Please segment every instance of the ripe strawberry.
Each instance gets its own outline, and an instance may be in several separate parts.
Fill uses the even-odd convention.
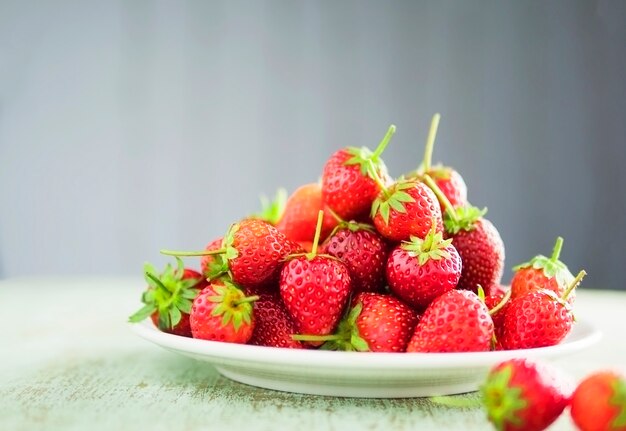
[[[431,228],[432,220],[436,219],[436,232],[443,231],[441,211],[436,197],[430,189],[422,183],[414,180],[400,180],[388,188],[382,190],[372,205],[371,214],[374,224],[379,233],[389,240],[397,242],[408,240],[412,235],[423,239]]]
[[[460,278],[462,267],[461,258],[452,244],[452,240],[443,240],[441,232],[435,233],[437,221],[433,220],[431,230],[423,240],[412,235],[410,241],[404,241],[392,250],[388,258],[386,268],[386,274],[390,289],[398,297],[416,309],[423,310],[435,299],[447,291],[455,288]]]
[[[191,337],[191,331],[189,323],[189,314],[191,310],[192,301],[207,284],[201,274],[191,269],[184,268],[181,260],[177,258],[177,268],[168,264],[162,273],[158,274],[152,265],[148,264],[144,265],[144,277],[149,286],[142,296],[142,302],[146,305],[129,317],[129,322],[139,322],[150,316],[154,324],[162,331],[176,335]]]
[[[365,147],[360,148],[350,147],[339,150],[332,155],[325,164],[322,175],[322,201],[343,219],[348,220],[355,219],[369,210],[374,200],[383,186],[390,181],[385,164],[380,157],[395,132],[395,126],[392,125],[374,152]]]
[[[552,291],[558,296],[562,295],[574,278],[565,264],[559,260],[559,257],[564,239],[559,236],[556,240],[552,255],[548,258],[542,255],[537,255],[529,261],[513,268],[515,273],[511,283],[512,293],[513,298],[524,295],[526,293],[539,289],[547,289]],[[573,303],[575,295],[573,293],[570,297],[570,302]]]
[[[216,278],[218,276],[227,272],[228,268],[224,261],[220,255],[206,255],[201,257],[200,264],[202,274],[207,278],[212,279]],[[206,251],[216,251],[222,249],[223,245],[223,238],[219,237],[208,244],[205,248]]]
[[[432,301],[422,316],[408,345],[407,352],[461,352],[484,351],[490,350],[493,333],[493,323],[486,306],[474,292],[454,289],[448,291]]]
[[[315,234],[316,223],[319,210],[324,210],[324,219],[322,227],[321,238],[326,238],[338,223],[327,206],[323,204],[321,184],[316,183],[310,183],[302,186],[295,190],[286,203],[285,209],[276,226],[286,237],[294,241],[301,242],[312,242]]]
[[[571,306],[566,302],[569,294],[580,282],[586,273],[582,270],[568,288],[562,297],[557,296],[553,291],[545,289],[534,290],[511,300],[503,311],[501,331],[498,340],[504,349],[523,349],[550,346],[555,345],[562,341],[572,328],[574,318]]]
[[[609,371],[600,371],[590,375],[581,382],[575,390],[571,398],[570,413],[575,425],[582,431],[626,431],[626,379],[617,373]]]
[[[354,293],[366,291],[371,292],[382,291],[385,282],[384,278],[388,246],[382,237],[375,231],[374,226],[352,222],[341,222],[321,247],[321,252],[335,257],[342,261],[348,268],[352,281]]]
[[[294,251],[294,246],[300,251],[300,246],[296,243],[289,240],[273,226],[264,221],[256,219],[246,219],[232,225],[223,240],[221,248],[217,250],[185,252],[162,250],[163,254],[179,256],[203,256],[212,255],[216,257],[216,262],[211,263],[214,267],[209,276],[211,280],[229,271],[234,283],[244,288],[253,288],[270,285],[276,282],[284,258]]]
[[[503,327],[505,310],[509,303],[511,294],[510,287],[499,284],[496,284],[487,289],[485,300],[485,304],[489,310],[491,316],[494,324],[495,344],[495,350],[502,350],[502,346],[498,340],[501,335]]]
[[[348,269],[342,262],[331,256],[317,254],[317,249],[323,214],[320,209],[317,226],[316,234],[311,252],[304,255],[298,255],[290,256],[280,272],[279,289],[286,308],[296,324],[301,334],[314,335],[328,335],[334,331],[351,292],[351,281]]]
[[[352,302],[352,307],[347,315],[340,323],[334,335],[312,337],[302,336],[296,336],[297,339],[312,341],[327,341],[321,348],[327,350],[390,352],[404,352],[418,320],[418,316],[411,308],[394,297],[389,295],[367,292],[362,292],[356,296]]]
[[[301,349],[303,346],[300,342],[293,339],[292,336],[298,332],[296,327],[293,321],[289,315],[279,295],[275,293],[270,294],[266,293],[262,293],[254,304],[255,327],[251,338],[248,344],[264,346]]]
[[[481,389],[482,399],[487,411],[488,418],[499,431],[542,431],[557,419],[567,405],[571,392],[571,385],[569,380],[556,369],[546,364],[542,364],[525,359],[512,359],[499,364],[490,371]]]
[[[254,327],[254,322],[252,302],[258,299],[258,296],[246,297],[242,290],[228,280],[222,279],[213,282],[199,293],[193,302],[190,315],[190,324],[193,338],[208,340],[245,344],[251,339]]]

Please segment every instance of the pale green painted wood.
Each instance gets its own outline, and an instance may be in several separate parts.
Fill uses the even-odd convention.
[[[491,430],[480,409],[452,409],[432,404],[428,399],[375,400],[323,397],[276,392],[242,385],[219,376],[208,363],[194,361],[165,351],[133,335],[126,326],[126,318],[137,306],[143,283],[140,279],[41,279],[30,278],[0,281],[0,300],[3,322],[0,329],[0,431],[63,430],[185,430],[230,429],[267,430],[288,429],[311,430]],[[580,291],[577,304],[578,315],[594,322],[604,333],[604,338],[596,347],[556,362],[578,378],[595,369],[610,367],[625,372],[626,345],[621,315],[626,308],[626,293]],[[573,428],[566,413],[549,430],[568,430]]]

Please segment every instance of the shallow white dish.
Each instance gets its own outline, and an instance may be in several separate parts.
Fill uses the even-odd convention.
[[[578,321],[567,338],[557,346],[524,350],[462,353],[367,353],[285,349],[206,341],[177,336],[161,332],[147,320],[141,323],[131,325],[133,331],[143,338],[173,352],[211,363],[222,375],[236,381],[254,386],[289,392],[347,397],[386,398],[416,397],[464,393],[477,390],[490,367],[501,361],[511,358],[527,358],[546,359],[564,356],[586,348],[599,340],[602,334],[586,321]]]

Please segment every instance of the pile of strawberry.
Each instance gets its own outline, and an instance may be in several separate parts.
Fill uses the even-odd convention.
[[[288,348],[320,348],[334,350],[386,352],[459,352],[542,347],[557,344],[570,332],[573,322],[574,290],[585,274],[574,277],[559,259],[563,239],[558,238],[551,257],[538,256],[516,268],[510,287],[501,285],[505,254],[503,242],[495,226],[485,218],[486,209],[480,210],[467,203],[467,188],[460,174],[450,167],[430,164],[440,115],[433,116],[423,162],[417,170],[394,179],[389,174],[381,156],[396,129],[392,125],[376,149],[346,147],[332,154],[323,167],[321,181],[298,188],[283,204],[266,205],[265,212],[234,223],[222,237],[212,240],[202,252],[161,252],[176,256],[177,266],[169,265],[161,274],[149,265],[144,269],[148,287],[142,297],[144,306],[129,319],[135,323],[149,317],[161,330],[178,335],[208,340]],[[201,256],[201,273],[185,267],[179,256]]]

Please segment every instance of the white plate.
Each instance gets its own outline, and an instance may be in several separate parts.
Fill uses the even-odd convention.
[[[586,321],[578,321],[567,338],[557,346],[523,350],[463,353],[368,353],[272,348],[192,339],[163,333],[147,321],[131,325],[134,332],[143,338],[173,352],[211,363],[222,375],[239,382],[259,387],[289,392],[347,397],[384,398],[416,397],[464,393],[477,390],[491,366],[503,360],[519,357],[545,359],[564,356],[588,347],[600,339],[601,333]]]

